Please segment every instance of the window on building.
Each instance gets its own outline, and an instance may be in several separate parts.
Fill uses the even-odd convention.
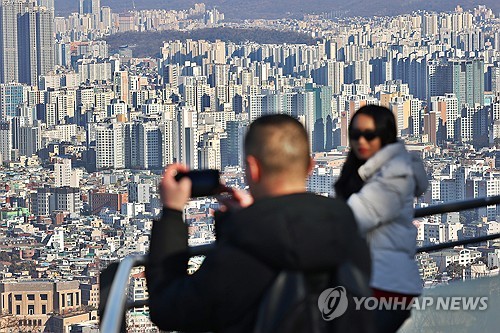
[[[28,313],[29,315],[33,315],[34,313],[34,305],[28,305]]]
[[[16,305],[16,314],[19,315],[21,314],[21,306],[20,305]]]
[[[33,294],[28,294],[27,297],[29,301],[34,301],[35,299],[35,295]]]
[[[73,295],[72,293],[68,293],[66,296],[66,302],[67,306],[73,306]]]
[[[16,294],[15,297],[16,302],[17,301],[21,301],[22,299],[22,295],[20,294]]]
[[[47,300],[48,298],[47,294],[40,294],[40,299],[43,300]]]
[[[42,305],[41,308],[42,314],[46,314],[47,313],[46,306],[47,305]]]

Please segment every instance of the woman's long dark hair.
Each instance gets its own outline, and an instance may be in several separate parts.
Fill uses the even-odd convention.
[[[397,141],[397,130],[395,118],[392,111],[384,107],[375,105],[368,105],[363,107],[362,107],[355,113],[350,122],[348,130],[351,132],[354,121],[357,116],[361,114],[368,115],[374,119],[376,130],[382,142],[382,148],[386,145]],[[359,192],[363,186],[364,182],[359,175],[358,172],[359,167],[365,163],[366,161],[358,159],[351,149],[344,164],[339,178],[334,186],[337,197],[346,200],[354,193]]]

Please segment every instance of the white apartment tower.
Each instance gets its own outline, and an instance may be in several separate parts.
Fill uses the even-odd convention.
[[[192,169],[198,169],[198,145],[199,137],[197,127],[198,127],[197,118],[197,112],[191,107],[181,107],[178,111],[177,124],[178,130],[177,130],[179,142],[176,156],[176,161],[186,164]]]
[[[448,140],[455,140],[455,128],[456,122],[459,116],[458,100],[455,94],[447,94],[444,96],[439,96],[431,97],[432,110],[438,112],[443,122],[446,126],[446,136]]]
[[[60,158],[55,161],[54,167],[55,181],[55,187],[59,188],[60,187],[67,187],[71,186],[71,169],[72,171],[71,163],[71,159]]]
[[[125,167],[125,157],[124,134],[123,124],[119,123],[110,123],[112,124],[103,125],[96,128],[96,168],[99,169],[112,168],[117,169]]]
[[[174,120],[168,119],[159,125],[161,136],[161,146],[162,166],[165,166],[174,162],[174,156],[176,155],[174,150],[176,146],[174,143],[174,138],[179,137],[176,135],[174,135],[174,130],[177,126],[174,126]]]

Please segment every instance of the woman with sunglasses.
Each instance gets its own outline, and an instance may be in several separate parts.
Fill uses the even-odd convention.
[[[427,176],[421,160],[408,153],[403,142],[397,139],[397,130],[394,115],[389,109],[379,106],[369,105],[359,109],[352,118],[349,127],[349,136],[351,149],[338,180],[334,185],[337,197],[346,200],[353,211],[361,233],[366,237],[370,247],[372,259],[372,275],[370,283],[375,297],[399,302],[396,310],[376,310],[376,331],[381,333],[396,332],[403,323],[410,315],[410,310],[406,310],[413,299],[421,293],[422,284],[415,258],[417,230],[413,224],[413,198],[420,195],[426,190],[428,183]]]

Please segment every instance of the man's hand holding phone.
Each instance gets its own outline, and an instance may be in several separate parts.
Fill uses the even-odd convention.
[[[245,191],[227,187],[221,184],[218,170],[191,170],[185,165],[177,163],[169,166],[165,169],[159,188],[161,200],[164,207],[177,210],[183,210],[190,197],[216,196],[221,205],[220,211],[235,210],[245,208],[253,204],[253,198]]]
[[[159,188],[161,201],[164,207],[182,211],[191,196],[191,191],[192,183],[190,178],[186,177],[176,180],[176,176],[181,173],[185,173],[189,172],[189,168],[185,165],[176,163],[171,165],[170,165],[165,169]]]

